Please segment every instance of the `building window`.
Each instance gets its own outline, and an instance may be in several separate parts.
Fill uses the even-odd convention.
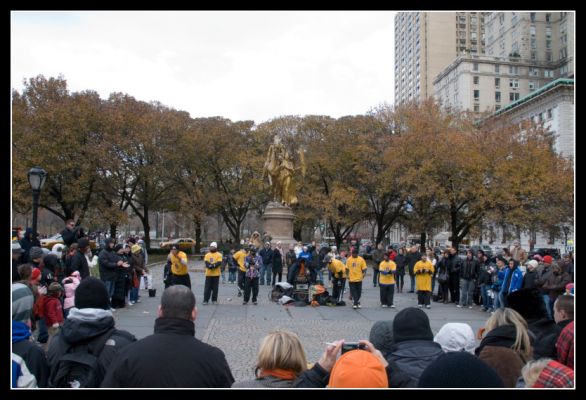
[[[550,51],[546,52],[546,61],[547,61],[551,62],[552,60],[552,53],[553,52]]]
[[[518,66],[509,65],[509,74],[514,75],[518,75]]]
[[[495,73],[498,74],[500,73],[500,66],[499,64],[495,64]]]
[[[551,22],[551,13],[546,13],[545,18],[546,22]]]
[[[553,78],[554,76],[553,70],[544,70],[544,77],[549,78]]]
[[[552,119],[552,109],[548,109],[547,112],[547,119]]]
[[[473,79],[473,83],[474,85],[478,85],[479,83],[479,78],[478,76],[474,76]]]
[[[496,89],[500,88],[500,78],[495,78],[495,88],[498,88]]]
[[[502,105],[495,105],[495,109],[496,111],[500,110],[501,106]]]
[[[534,37],[533,37],[529,40],[531,40],[531,48],[532,50],[536,50],[537,48],[536,38]]]
[[[474,112],[479,112],[479,104],[474,104]]]
[[[536,27],[533,25],[531,25],[530,28],[530,32],[531,36],[535,36],[536,34]]]
[[[560,49],[560,59],[563,59],[567,57],[567,49],[568,48],[564,47]]]
[[[478,71],[478,63],[473,63],[473,71]]]
[[[546,49],[551,49],[551,45],[552,43],[551,39],[546,39]]]
[[[477,33],[475,32],[471,32],[470,35],[470,39],[473,40],[477,40]]]
[[[473,95],[475,101],[478,101],[479,99],[479,90],[474,90]]]
[[[519,100],[520,96],[521,95],[517,92],[511,92],[510,91],[509,96],[511,102],[514,101]]]
[[[529,69],[529,75],[532,76],[537,76],[535,77],[539,76],[539,69],[531,67]]]
[[[535,89],[535,82],[533,81],[529,81],[529,90],[532,91]]]
[[[537,58],[537,52],[535,51],[531,51],[531,60],[536,60]]]
[[[495,91],[495,102],[499,102],[500,104],[501,100],[501,92],[497,91],[496,93]]]
[[[530,18],[531,22],[535,22],[536,13],[535,12],[531,12],[533,13],[530,13]]]
[[[515,89],[516,89],[520,86],[519,85],[518,79],[511,79],[510,78],[509,83],[510,88]]]

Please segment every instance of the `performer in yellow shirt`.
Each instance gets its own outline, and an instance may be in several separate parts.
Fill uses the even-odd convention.
[[[434,270],[433,264],[428,260],[426,254],[422,252],[421,256],[421,260],[416,263],[414,267],[414,271],[416,278],[416,288],[418,295],[418,307],[422,308],[424,304],[427,309],[430,309],[431,289],[432,291],[431,285],[432,277]]]
[[[171,281],[170,285],[184,285],[191,288],[191,284],[190,279],[188,272],[188,261],[187,256],[184,252],[180,251],[177,245],[173,245],[167,260],[171,262]]]
[[[362,257],[358,256],[358,250],[355,246],[352,250],[351,257],[347,258],[346,267],[349,273],[349,284],[350,290],[354,304],[353,305],[353,309],[361,308],[360,301],[361,294],[362,288],[362,281],[364,277],[367,268],[365,260]]]
[[[242,247],[233,255],[234,260],[238,263],[238,278],[237,282],[238,292],[237,296],[241,298],[245,288],[245,276],[246,270],[245,263],[245,259],[247,255],[247,251]]]
[[[379,281],[380,297],[381,307],[384,308],[390,307],[391,308],[395,308],[394,301],[394,297],[395,279],[394,275],[396,270],[396,265],[393,261],[389,259],[389,255],[386,251],[383,255],[383,261],[378,265],[379,273]]]
[[[341,301],[342,302],[346,279],[347,278],[345,265],[339,260],[335,258],[329,254],[324,258],[324,262],[325,262],[333,278],[333,292],[332,296],[335,300],[337,305],[342,305]]]
[[[217,304],[217,301],[219,285],[220,270],[222,263],[222,254],[217,251],[217,243],[213,241],[210,245],[210,251],[204,256],[205,270],[205,281],[203,305],[207,305],[211,294],[212,304]]]

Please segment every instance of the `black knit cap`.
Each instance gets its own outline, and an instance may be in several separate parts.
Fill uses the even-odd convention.
[[[547,312],[540,290],[535,288],[528,288],[524,289],[521,289],[509,294],[507,298],[508,307],[516,311],[525,319],[540,319],[547,316]]]
[[[85,277],[81,282],[75,291],[75,295],[74,299],[75,307],[80,309],[87,308],[95,308],[108,310],[110,309],[109,298],[105,284],[101,280],[94,277]]]
[[[423,388],[504,388],[504,383],[495,370],[483,361],[471,354],[466,352],[449,352],[442,355],[432,362],[423,372],[418,383],[418,387]]]
[[[425,312],[415,307],[410,307],[399,312],[395,317],[393,323],[393,335],[395,343],[410,340],[433,340],[434,336],[430,326],[429,318]]]

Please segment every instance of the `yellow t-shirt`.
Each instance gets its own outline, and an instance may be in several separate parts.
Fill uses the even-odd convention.
[[[347,260],[346,267],[349,271],[349,282],[361,282],[364,276],[362,271],[365,271],[367,268],[366,262],[362,257],[358,256],[355,258],[351,256]]]
[[[342,271],[342,275],[341,278],[347,278],[346,269],[345,265],[339,260],[338,259],[334,259],[328,264],[328,268],[332,273],[334,277],[335,278],[339,278],[338,273]]]
[[[209,263],[218,266],[215,268],[208,268],[206,263],[205,274],[206,277],[210,276],[211,277],[220,276],[222,260],[222,253],[218,251],[214,252],[208,252],[204,257],[204,263],[208,262]]]
[[[187,262],[187,256],[184,252],[180,251],[178,251],[176,256],[171,253],[170,255],[171,257],[171,270],[174,275],[185,275],[188,273]],[[185,261],[185,265],[180,261],[184,260]]]
[[[241,249],[233,255],[233,257],[236,261],[238,263],[239,269],[240,271],[245,272],[246,272],[246,268],[244,264],[245,259],[247,255],[247,252],[243,249]]]
[[[396,270],[396,264],[391,260],[387,261],[382,261],[379,265],[379,271],[381,272],[379,275],[379,284],[384,285],[388,285],[395,284],[395,280],[394,273]],[[383,272],[391,272],[387,274],[383,274]]]

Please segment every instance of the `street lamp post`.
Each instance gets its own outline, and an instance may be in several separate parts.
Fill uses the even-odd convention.
[[[38,236],[37,231],[37,213],[39,204],[39,200],[40,192],[44,185],[47,176],[47,172],[43,169],[39,167],[34,167],[29,170],[27,175],[29,183],[31,186],[33,194],[33,207],[32,226],[33,240],[37,239]]]

